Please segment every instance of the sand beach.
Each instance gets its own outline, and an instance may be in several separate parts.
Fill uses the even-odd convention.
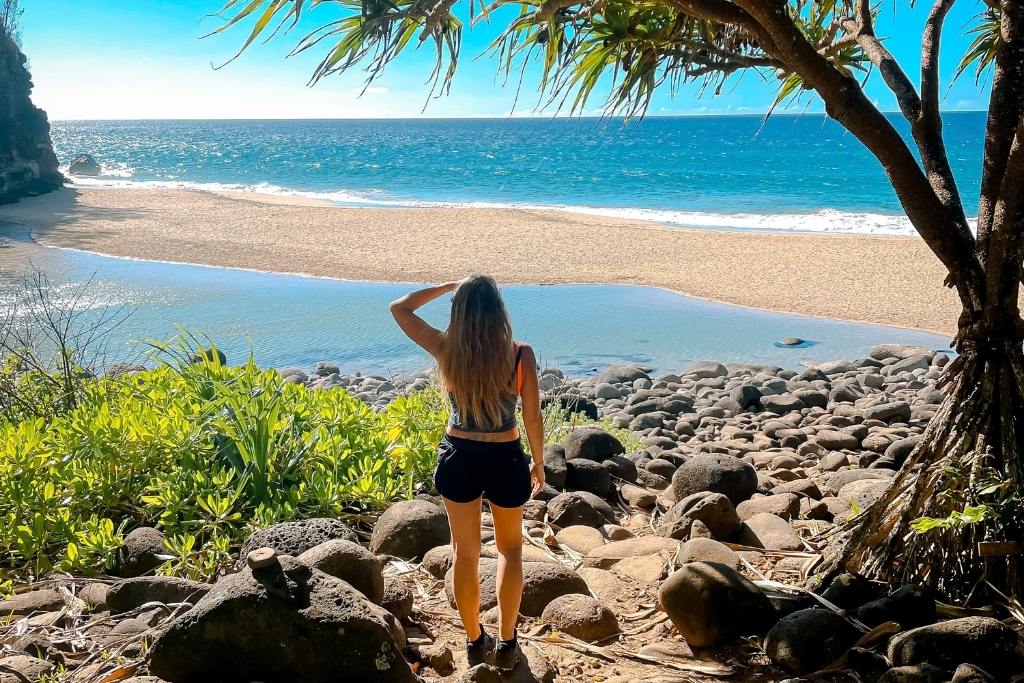
[[[442,208],[344,208],[324,201],[247,193],[222,194],[189,190],[69,188],[0,208],[0,219],[27,224],[39,243],[127,257],[384,282],[435,282],[479,271],[491,273],[502,283],[536,284],[601,283],[647,285],[722,302],[762,309],[919,329],[947,335],[954,331],[959,306],[954,293],[942,287],[943,267],[919,239],[902,237],[700,230],[553,210]]]

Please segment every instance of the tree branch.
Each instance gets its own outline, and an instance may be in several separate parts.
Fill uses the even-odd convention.
[[[858,0],[856,20],[848,19],[843,22],[844,29],[853,36],[870,61],[875,65],[886,84],[896,97],[902,113],[908,121],[913,122],[919,117],[921,109],[921,101],[914,86],[895,58],[875,35],[869,0]]]
[[[1024,117],[1020,117],[1005,165],[998,198],[994,205],[986,264],[987,280],[987,300],[990,305],[985,309],[989,326],[998,326],[1017,322],[1020,318],[1018,301],[1021,278],[1024,273],[1024,173]]]
[[[1001,25],[1001,42],[995,58],[989,109],[987,120],[983,170],[980,189],[977,250],[979,259],[984,263],[987,258],[989,236],[992,228],[995,205],[999,197],[1007,160],[1018,123],[1024,108],[1024,74],[1020,73],[1024,60],[1024,4],[1011,0],[1002,0]]]

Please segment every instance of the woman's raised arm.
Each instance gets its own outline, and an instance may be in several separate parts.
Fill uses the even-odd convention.
[[[406,295],[392,302],[389,307],[391,312],[399,326],[406,335],[432,355],[436,357],[440,353],[443,333],[432,326],[414,312],[425,304],[449,292],[453,291],[459,286],[460,282],[450,282],[421,289]]]

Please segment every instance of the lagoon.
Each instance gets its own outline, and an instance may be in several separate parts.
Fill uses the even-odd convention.
[[[398,330],[386,306],[415,285],[363,282],[128,259],[38,245],[30,239],[26,229],[10,225],[0,229],[0,297],[9,301],[18,287],[21,276],[35,267],[46,273],[57,297],[92,278],[86,304],[97,312],[108,306],[127,306],[133,313],[113,332],[107,361],[137,359],[147,340],[171,338],[179,325],[208,335],[227,354],[230,363],[242,363],[250,351],[261,366],[311,368],[317,361],[329,360],[344,370],[387,374],[420,370],[430,365],[427,357]],[[569,376],[583,376],[617,362],[646,364],[658,372],[677,371],[700,359],[712,358],[724,362],[762,363],[797,369],[805,365],[828,360],[864,356],[873,345],[883,343],[917,344],[941,350],[948,346],[948,338],[926,332],[755,310],[683,296],[669,291],[641,286],[580,284],[576,285],[508,285],[503,287],[517,336],[534,345],[542,364],[561,368]],[[443,327],[447,318],[447,297],[428,305],[423,312],[430,323]],[[809,341],[800,348],[779,347],[777,341],[795,336]]]

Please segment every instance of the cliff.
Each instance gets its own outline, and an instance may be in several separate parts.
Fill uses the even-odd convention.
[[[49,124],[45,113],[33,105],[30,99],[32,84],[30,76],[25,66],[26,58],[6,34],[0,34],[0,204],[16,201],[21,197],[41,194],[60,187],[63,181],[49,135]]]

